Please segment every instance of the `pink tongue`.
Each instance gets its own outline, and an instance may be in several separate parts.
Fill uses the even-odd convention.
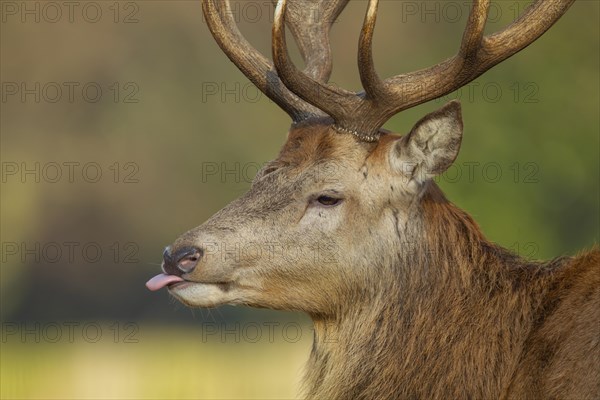
[[[172,275],[160,274],[149,280],[146,284],[147,288],[152,291],[156,291],[172,283],[184,281],[181,277]]]

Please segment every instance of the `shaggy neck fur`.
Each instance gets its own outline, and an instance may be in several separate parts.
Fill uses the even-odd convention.
[[[378,290],[358,295],[348,308],[329,318],[314,316],[315,338],[305,381],[306,396],[312,399],[494,398],[499,398],[509,385],[528,335],[535,329],[553,273],[567,259],[558,259],[546,264],[527,262],[486,240],[470,217],[447,201],[437,186],[431,183],[420,200],[413,206],[409,230],[412,246],[406,246],[406,240],[398,239],[398,248],[405,246],[389,264],[372,266],[385,272],[377,283]]]

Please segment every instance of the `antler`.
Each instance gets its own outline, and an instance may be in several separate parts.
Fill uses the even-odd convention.
[[[281,80],[289,89],[307,102],[329,114],[334,120],[336,129],[354,134],[362,140],[373,141],[378,139],[380,127],[394,114],[411,107],[445,95],[470,82],[494,66],[528,46],[553,25],[567,10],[575,0],[538,0],[531,4],[519,18],[500,32],[487,36],[483,35],[489,8],[489,0],[474,0],[458,54],[430,68],[381,80],[375,71],[372,54],[372,39],[379,0],[370,0],[359,42],[358,64],[364,92],[355,93],[315,80],[298,70],[290,60],[286,45],[284,23],[287,18],[286,5],[288,0],[280,0],[276,9],[273,30],[273,59]]]
[[[242,35],[236,25],[229,0],[203,0],[203,11],[210,31],[221,48],[230,59],[259,89],[289,114],[294,122],[325,116],[320,109],[302,100],[283,85],[272,63],[256,50]],[[330,76],[332,67],[331,54],[329,43],[329,32],[332,25],[346,5],[348,0],[305,0],[296,2],[289,6],[287,23],[297,42],[302,56],[306,64],[304,75],[317,82],[327,82]]]

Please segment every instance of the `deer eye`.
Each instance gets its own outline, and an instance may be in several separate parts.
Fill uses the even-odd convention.
[[[341,203],[342,199],[325,195],[321,195],[316,199],[319,204],[326,206],[333,206],[337,205]]]

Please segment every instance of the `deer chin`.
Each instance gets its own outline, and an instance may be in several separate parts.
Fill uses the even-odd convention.
[[[182,303],[190,307],[216,307],[222,305],[235,303],[235,298],[231,290],[232,282],[206,282],[208,283],[190,281],[186,281],[178,282],[168,287],[169,293]]]

